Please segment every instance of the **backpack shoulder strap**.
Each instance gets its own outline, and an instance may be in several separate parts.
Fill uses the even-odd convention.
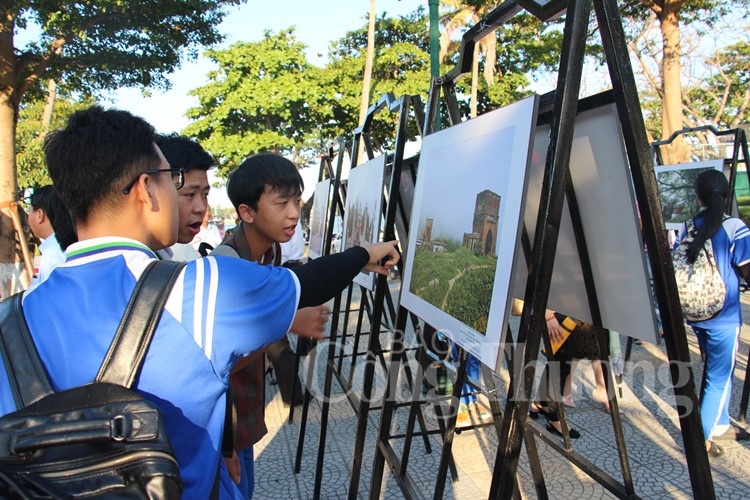
[[[22,293],[18,293],[0,303],[0,350],[17,408],[22,408],[54,392],[43,364],[36,349],[23,314],[22,305]]]
[[[170,291],[185,264],[184,262],[164,261],[153,261],[144,271],[137,283],[126,309],[113,341],[98,373],[95,381],[112,383],[130,387],[134,383],[154,333],[162,315]]]
[[[273,251],[273,266],[277,266],[275,267],[281,266],[282,254],[282,250],[281,246],[279,242],[274,242],[274,245],[273,245],[271,250]]]

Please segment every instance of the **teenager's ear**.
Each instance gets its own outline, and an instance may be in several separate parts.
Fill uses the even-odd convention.
[[[149,210],[158,209],[159,204],[156,195],[156,185],[153,178],[149,175],[141,175],[140,177],[133,187],[137,194],[138,201],[144,205]]]
[[[238,213],[241,220],[249,224],[254,222],[255,212],[248,204],[240,204],[238,208]]]
[[[41,224],[45,221],[46,217],[46,214],[43,209],[39,208],[40,209],[33,210],[29,217],[34,217],[35,219],[36,224]]]

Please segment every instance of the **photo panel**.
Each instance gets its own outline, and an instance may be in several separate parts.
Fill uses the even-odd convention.
[[[386,160],[386,155],[382,155],[350,170],[347,184],[346,205],[343,228],[342,251],[348,248],[373,243],[379,240],[383,193],[383,188]],[[375,273],[367,273],[361,272],[354,278],[354,282],[373,291],[375,282]]]
[[[693,187],[695,179],[701,172],[711,169],[723,171],[723,159],[712,160],[668,165],[655,167],[659,196],[666,228],[670,230],[680,230],[686,221],[697,213],[699,208]]]
[[[577,114],[570,160],[570,173],[580,217],[603,327],[656,344],[656,325],[646,259],[630,171],[617,113],[612,103]],[[583,321],[593,321],[567,196],[562,211],[547,308]],[[550,130],[549,125],[541,125],[536,128],[525,206],[524,223],[532,248],[540,205]],[[513,295],[520,299],[524,298],[528,279],[527,262],[519,241]]]
[[[331,180],[327,179],[317,183],[314,194],[314,201],[311,213],[310,233],[309,238],[308,257],[312,259],[322,256],[324,251],[324,243],[326,226],[328,215],[328,210]]]
[[[531,135],[537,117],[538,97],[534,96],[427,136],[423,141],[415,190],[401,299],[401,304],[447,336],[489,366],[494,368],[500,343],[507,326],[514,257],[526,187]]]

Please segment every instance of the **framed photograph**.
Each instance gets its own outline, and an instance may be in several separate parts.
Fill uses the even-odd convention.
[[[570,175],[584,237],[583,241],[590,265],[602,327],[656,344],[656,321],[651,301],[652,296],[632,180],[618,114],[614,104],[607,102],[577,113],[570,159]],[[562,211],[547,308],[583,321],[593,321],[581,260],[582,251],[576,238],[570,206],[566,197]],[[530,247],[534,245],[536,226],[541,202],[547,151],[551,126],[543,124],[536,129],[524,211],[524,221]],[[528,279],[527,261],[519,243],[517,254],[514,297],[524,299]]]
[[[707,161],[693,162],[655,167],[659,196],[666,228],[670,230],[680,230],[686,221],[697,213],[699,208],[693,187],[696,177],[702,172],[709,169],[723,171],[723,159]]]
[[[350,247],[359,246],[376,242],[379,238],[383,193],[383,187],[386,159],[386,155],[382,155],[350,170],[348,179],[343,234],[342,251]],[[355,277],[354,282],[371,290],[374,290],[375,278],[375,273],[360,273]]]
[[[311,213],[310,231],[308,253],[309,258],[317,258],[324,254],[324,242],[328,211],[331,181],[328,179],[317,183],[314,194],[314,201]]]
[[[514,271],[513,265],[525,196],[532,132],[536,122],[538,98],[534,96],[427,136],[423,141],[415,190],[401,299],[401,304],[470,352],[487,365],[494,368],[503,334],[506,330],[510,306],[509,291]]]

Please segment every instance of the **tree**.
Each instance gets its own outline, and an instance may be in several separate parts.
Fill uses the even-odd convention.
[[[364,123],[369,105],[370,86],[372,74],[372,70],[375,48],[375,39],[376,9],[376,0],[370,0],[370,6],[368,18],[368,29],[366,59],[364,73],[363,77],[362,94],[359,118],[359,124],[362,125]]]
[[[426,11],[420,7],[408,15],[393,18],[383,14],[376,20],[375,39],[375,51],[369,100],[371,104],[387,92],[392,92],[395,96],[418,95],[425,103],[431,79],[430,75],[429,42]],[[363,48],[367,46],[367,30],[363,28],[348,33],[332,45],[329,54],[329,62],[323,74],[324,88],[335,89],[336,99],[332,103],[333,118],[327,129],[331,137],[350,134],[357,125],[359,103],[355,97],[360,95],[361,79],[366,57]],[[379,112],[373,123],[371,134],[375,149],[388,149],[395,134],[395,116]],[[412,139],[420,132],[411,124],[407,133]]]
[[[737,128],[748,121],[750,110],[750,43],[745,40],[717,50],[705,60],[706,67],[710,70],[710,76],[692,80],[685,92],[684,104],[687,124],[692,127],[708,124],[714,125],[719,129]]]
[[[19,117],[16,132],[16,162],[19,188],[21,192],[29,188],[51,184],[45,164],[43,149],[43,143],[44,137],[49,130],[62,127],[67,116],[77,110],[85,108],[96,103],[93,99],[74,100],[65,95],[56,95],[55,104],[48,121],[44,113],[48,111],[48,99],[29,100],[20,106]]]
[[[649,22],[649,18],[658,24],[661,39],[660,56],[658,67],[658,74],[654,73],[649,76],[661,101],[661,138],[666,139],[674,132],[682,129],[686,124],[683,108],[682,75],[682,56],[684,48],[682,44],[681,25],[693,24],[711,27],[716,21],[729,14],[734,9],[747,8],[748,0],[733,1],[723,0],[627,0],[622,7],[623,14],[640,32],[640,27]],[[663,149],[665,163],[679,163],[687,160],[691,152],[685,141],[681,139],[673,142],[671,146]]]
[[[370,0],[370,7],[368,17],[368,28],[367,45],[365,67],[363,76],[362,91],[359,118],[359,126],[363,125],[365,121],[369,107],[370,87],[372,75],[372,68],[374,60],[375,46],[375,40],[376,8],[376,0]],[[364,148],[360,148],[358,152],[358,163],[362,163],[366,157]]]
[[[192,122],[182,133],[198,140],[217,160],[220,176],[225,176],[247,156],[259,152],[270,151],[289,156],[296,164],[303,166],[325,149],[331,140],[339,136],[347,136],[358,126],[367,46],[367,27],[349,33],[331,46],[328,65],[320,69],[306,61],[305,45],[296,40],[293,27],[277,32],[266,32],[262,41],[237,43],[227,49],[207,51],[206,55],[216,64],[217,69],[209,74],[210,83],[191,92],[198,97],[199,105],[186,113]],[[372,78],[369,88],[374,100],[384,93],[425,95],[429,82],[429,57],[427,51],[426,19],[423,9],[418,9],[414,14],[396,19],[381,17],[376,21]],[[387,143],[393,133],[394,117],[389,118],[382,113],[376,119],[374,137],[382,137]]]
[[[85,95],[126,86],[166,88],[169,84],[167,75],[179,66],[185,48],[194,57],[199,46],[214,44],[222,40],[217,28],[224,16],[223,7],[236,4],[241,0],[141,0],[137,5],[119,0],[107,0],[67,2],[5,0],[0,21],[0,202],[14,202],[17,198],[18,183],[15,162],[15,134],[22,102],[30,96],[37,97],[43,91],[40,82],[53,79],[62,87]],[[15,234],[6,204],[0,222],[0,262],[14,262]],[[21,39],[31,40],[22,45]]]
[[[561,30],[546,29],[549,23],[543,23],[532,15],[524,12],[512,17],[475,45],[472,76],[469,93],[465,91],[463,80],[458,80],[456,86],[458,95],[470,95],[468,113],[472,117],[518,100],[531,93],[528,89],[532,75],[545,70],[556,70],[559,61],[562,36]],[[459,10],[450,11],[445,18],[452,22],[446,26],[441,38],[441,46],[446,51],[442,59],[457,64],[461,44],[458,38],[470,26],[477,23],[499,3],[494,0],[468,0],[461,2],[445,0],[444,4],[450,4]],[[481,66],[485,79],[479,81],[478,74]]]
[[[199,106],[189,109],[187,115],[193,121],[183,132],[199,141],[217,159],[220,175],[225,176],[247,156],[255,153],[268,151],[289,155],[295,163],[302,164],[321,146],[322,136],[315,131],[331,119],[330,102],[334,99],[331,90],[320,83],[322,70],[308,63],[305,54],[305,45],[296,40],[293,27],[276,33],[268,31],[260,42],[238,42],[227,49],[206,51],[206,56],[219,67],[208,75],[211,82],[190,92],[199,98]]]
[[[450,49],[457,50],[457,42],[453,41],[454,35],[469,26],[475,25],[500,3],[496,0],[492,0],[476,6],[475,2],[467,2],[460,0],[442,0],[441,4],[450,9],[441,16],[441,22],[444,26],[440,39],[440,62],[444,61]],[[478,108],[478,78],[480,53],[484,58],[484,78],[487,86],[491,87],[494,83],[497,56],[496,52],[497,44],[497,39],[493,31],[475,44],[472,59],[472,72],[470,106],[470,114],[472,118],[477,116]]]

